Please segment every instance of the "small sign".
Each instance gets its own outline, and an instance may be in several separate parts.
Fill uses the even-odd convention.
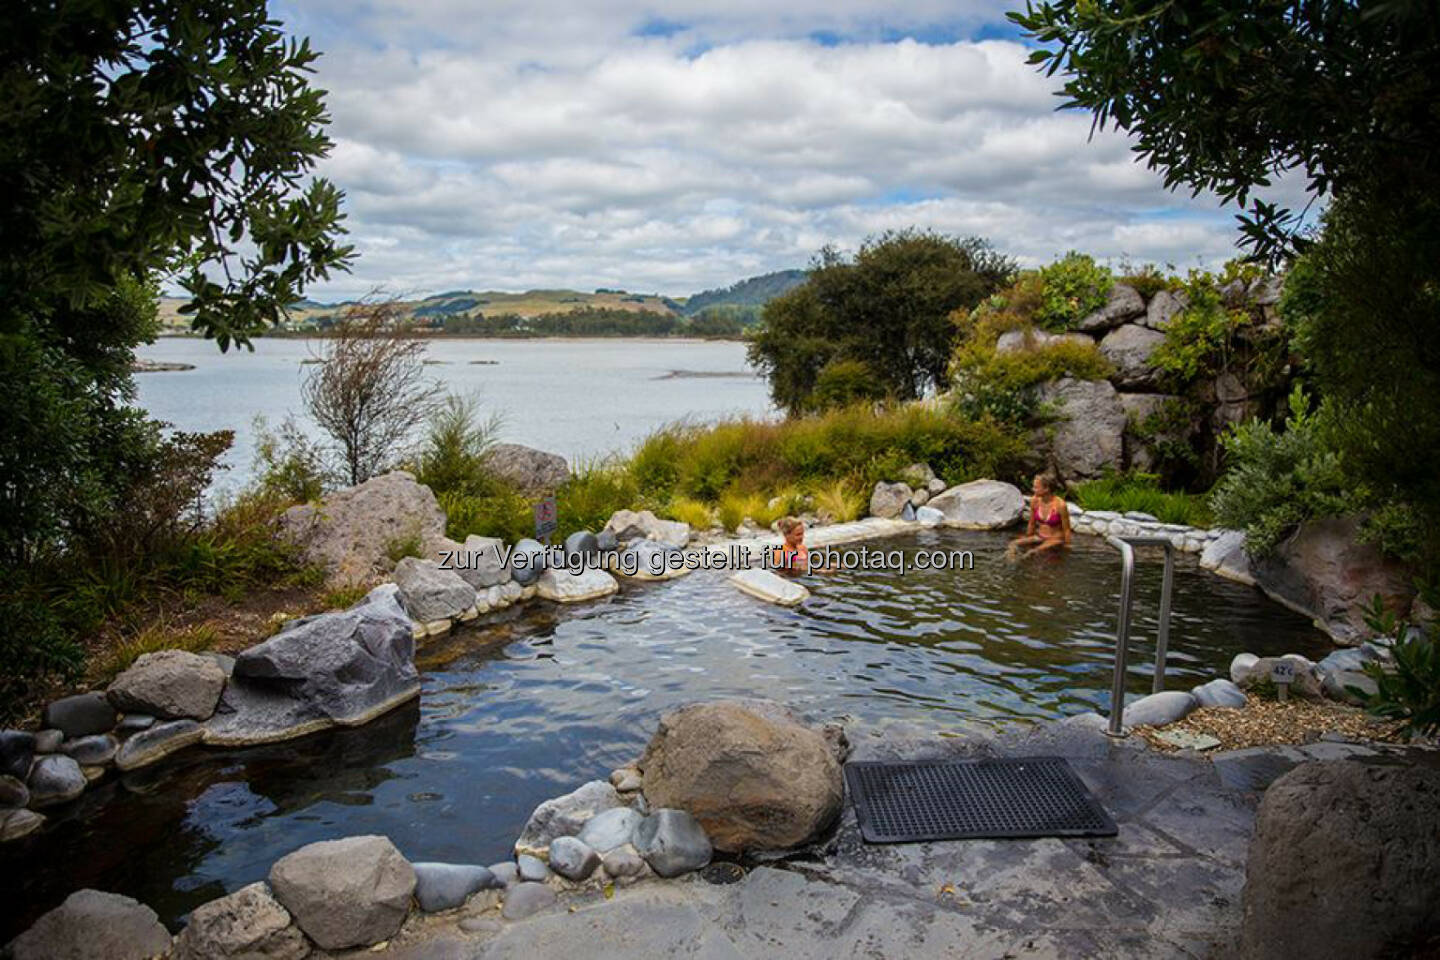
[[[1282,701],[1288,700],[1288,688],[1295,678],[1295,664],[1292,660],[1278,659],[1271,666],[1270,676],[1277,689],[1278,699]]]
[[[558,514],[556,502],[554,497],[547,497],[534,505],[533,510],[536,539],[548,542],[548,538],[558,527]]]

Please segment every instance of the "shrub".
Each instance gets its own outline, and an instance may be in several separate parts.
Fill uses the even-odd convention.
[[[579,466],[556,494],[558,522],[556,537],[563,537],[582,529],[600,531],[614,512],[621,509],[633,509],[641,505],[643,492],[623,463],[604,461]]]
[[[1147,265],[1139,270],[1128,274],[1120,278],[1119,282],[1128,285],[1137,291],[1141,297],[1148,301],[1156,294],[1172,286],[1172,280],[1160,270],[1152,265]]]
[[[971,418],[989,416],[1001,422],[1022,424],[1035,414],[1034,386],[1066,376],[1088,380],[1105,379],[1113,370],[1094,342],[1063,341],[1028,345],[1023,349],[1000,353],[995,349],[1002,332],[1029,328],[1006,308],[994,313],[983,306],[969,321],[962,324],[965,334],[952,359],[951,374],[953,387],[951,395],[960,413]]]
[[[1143,473],[1110,474],[1097,479],[1081,483],[1071,488],[1070,494],[1084,510],[1106,510],[1118,512],[1138,511],[1154,515],[1159,521],[1205,528],[1211,527],[1213,518],[1204,497],[1180,492],[1167,492],[1161,489],[1156,475]]]
[[[255,416],[253,423],[256,440],[254,470],[257,477],[256,484],[262,493],[283,497],[293,502],[302,503],[318,500],[332,483],[319,447],[300,428],[293,417],[287,416],[275,433],[270,432],[264,416]]]
[[[716,511],[709,505],[697,499],[686,497],[679,497],[669,503],[663,512],[665,516],[690,525],[693,529],[700,530],[709,529],[717,521]]]
[[[815,508],[820,515],[831,522],[840,523],[849,522],[859,518],[868,506],[866,493],[847,481],[840,480],[818,490],[814,495]]]
[[[782,509],[769,507],[769,499],[760,493],[744,493],[737,491],[728,491],[720,499],[717,510],[722,526],[729,530],[737,530],[748,517],[762,529],[767,528],[786,513]]]
[[[425,438],[416,458],[415,473],[418,481],[436,492],[455,492],[473,496],[485,496],[495,493],[500,485],[487,466],[486,459],[500,426],[498,416],[480,419],[478,397],[450,394],[438,404],[427,421]]]
[[[1108,269],[1098,265],[1091,257],[1073,251],[1039,271],[1041,287],[1039,303],[1032,315],[1034,322],[1044,328],[1056,331],[1070,329],[1076,322],[1105,305],[1113,279]]]
[[[1393,664],[1389,670],[1379,663],[1366,663],[1363,670],[1376,684],[1377,692],[1367,699],[1367,710],[1374,715],[1403,722],[1402,732],[1414,736],[1426,736],[1440,732],[1440,646],[1433,627],[1423,630],[1398,620],[1385,608],[1380,596],[1375,596],[1366,617],[1367,624],[1379,635],[1399,638],[1392,648]]]
[[[509,543],[534,535],[533,505],[518,493],[508,488],[487,496],[475,496],[457,492],[445,492],[436,496],[447,517],[447,537],[461,542],[470,535],[499,538]]]
[[[870,366],[865,361],[849,359],[832,360],[819,370],[806,409],[817,411],[846,406],[865,401],[877,401],[884,398],[885,392]]]

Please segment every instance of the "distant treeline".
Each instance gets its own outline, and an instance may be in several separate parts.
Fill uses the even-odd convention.
[[[808,275],[806,271],[797,269],[779,271],[743,280],[727,288],[708,290],[689,297],[684,306],[684,312],[693,316],[719,308],[749,308],[753,313],[753,319],[758,319],[759,310],[769,301],[786,293],[805,282]]]
[[[725,316],[685,318],[654,312],[587,307],[566,312],[527,317],[510,314],[449,316],[434,327],[445,334],[492,337],[541,337],[564,336],[587,337],[647,337],[690,336],[714,338],[740,338],[743,327],[737,319]]]

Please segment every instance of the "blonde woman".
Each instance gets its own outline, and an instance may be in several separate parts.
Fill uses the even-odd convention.
[[[1050,474],[1039,474],[1033,479],[1030,515],[1026,533],[1012,542],[1006,555],[1010,557],[1020,556],[1027,557],[1043,552],[1068,547],[1071,539],[1071,529],[1067,503],[1055,493],[1056,483]]]

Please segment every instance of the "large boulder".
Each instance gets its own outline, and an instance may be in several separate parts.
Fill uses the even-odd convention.
[[[1440,808],[1440,769],[1430,764],[1372,764],[1359,760],[1304,763],[1271,784],[1261,801],[1247,863],[1241,955],[1254,960],[1289,960],[1296,957],[1347,957],[1407,956],[1440,933]]]
[[[144,654],[114,680],[107,691],[108,700],[118,709],[127,713],[140,713],[162,718],[205,720],[213,713],[226,681],[225,671],[212,660],[187,651],[173,649]]]
[[[1139,322],[1153,330],[1163,330],[1175,315],[1188,307],[1188,295],[1183,291],[1161,290],[1152,297],[1148,305],[1145,315]]]
[[[216,712],[205,725],[206,744],[240,746],[285,740],[336,725],[351,726],[362,724],[419,695],[420,685],[413,659],[415,646],[410,618],[398,602],[394,584],[376,588],[364,601],[347,611],[325,613],[293,621],[281,633],[239,654]]]
[[[636,539],[644,539],[675,547],[683,547],[688,543],[691,532],[690,526],[685,523],[657,518],[650,510],[635,511],[624,509],[614,512],[603,529],[612,532],[619,542]]]
[[[1118,398],[1127,418],[1127,425],[1124,437],[1126,469],[1148,472],[1159,466],[1157,447],[1160,443],[1181,444],[1188,441],[1193,431],[1188,423],[1172,423],[1173,418],[1162,417],[1168,406],[1179,399],[1173,395],[1158,393],[1121,393]]]
[[[952,487],[930,500],[927,507],[942,512],[944,525],[966,529],[1002,529],[1013,525],[1021,519],[1025,505],[1024,496],[1018,488],[1011,484],[993,480],[982,479]]]
[[[1199,563],[1202,568],[1210,570],[1223,577],[1251,586],[1255,585],[1255,579],[1251,571],[1249,557],[1245,550],[1245,535],[1243,531],[1226,530],[1206,545],[1200,555]]]
[[[1165,335],[1137,324],[1125,324],[1111,331],[1099,342],[1100,353],[1115,367],[1110,380],[1119,387],[1134,389],[1154,386],[1160,372],[1152,361],[1152,357],[1157,347],[1165,341]]]
[[[550,842],[559,837],[578,835],[591,819],[603,811],[626,806],[609,781],[595,780],[583,785],[572,793],[542,802],[532,813],[514,847],[517,854],[547,860]]]
[[[297,924],[317,945],[328,950],[371,945],[390,938],[398,931],[408,912],[417,881],[413,868],[386,837],[370,835],[309,844],[281,858],[270,869],[269,882],[276,898],[293,916]]]
[[[404,471],[395,471],[329,495],[320,504],[305,504],[290,508],[281,516],[281,535],[299,546],[305,560],[324,569],[330,583],[338,585],[360,584],[392,569],[391,553],[396,544],[410,540],[423,545],[444,536],[446,518],[432,491]]]
[[[1365,624],[1363,610],[1377,594],[1388,608],[1404,616],[1414,596],[1413,575],[1403,565],[1384,556],[1375,546],[1358,541],[1359,525],[1354,517],[1329,517],[1307,522],[1294,536],[1286,539],[1271,556],[1251,560],[1255,580],[1268,595],[1314,618],[1319,626],[1340,644],[1357,644],[1371,635]]]
[[[512,581],[512,572],[508,563],[508,553],[501,539],[469,535],[463,545],[447,538],[440,538],[429,545],[426,558],[433,561],[441,568],[455,572],[476,591],[483,590]]]
[[[107,732],[114,728],[117,721],[116,711],[103,692],[88,692],[65,697],[47,704],[43,714],[42,727],[60,730],[66,738],[75,738]]]
[[[486,455],[486,464],[493,474],[517,488],[521,493],[530,496],[539,496],[554,493],[570,479],[570,472],[566,460],[560,455],[512,443],[501,443],[493,446]]]
[[[310,954],[310,946],[288,912],[272,895],[264,883],[256,882],[241,888],[233,893],[197,907],[190,915],[188,924],[175,940],[172,960],[302,960]]]
[[[997,339],[995,350],[997,354],[1017,353],[1049,346],[1054,344],[1071,343],[1082,347],[1094,345],[1094,340],[1083,333],[1050,333],[1037,328],[1007,331]]]
[[[785,849],[806,843],[828,828],[840,811],[843,798],[840,751],[832,738],[807,726],[783,706],[763,701],[732,700],[693,704],[663,715],[638,765],[644,774],[645,795],[652,808],[677,808],[695,815],[717,850],[728,852]]]
[[[1123,436],[1127,417],[1114,386],[1106,380],[1091,381],[1064,378],[1040,387],[1037,396],[1040,403],[1055,414],[1056,422],[1042,429],[1036,441],[1043,444],[1056,471],[1067,480],[1095,478],[1107,470],[1119,470],[1123,464]]]
[[[459,619],[468,614],[476,605],[476,590],[455,570],[443,568],[435,561],[406,556],[397,563],[393,573],[393,579],[399,590],[399,599],[412,620],[422,624]]]
[[[912,498],[913,490],[907,483],[888,483],[881,481],[876,483],[869,502],[869,514],[875,517],[889,519],[900,517]]]
[[[59,906],[40,917],[31,927],[12,942],[10,948],[14,960],[146,960],[169,953],[172,939],[153,910],[128,897],[90,889],[83,889],[72,894]]]
[[[1088,332],[1098,332],[1107,330],[1146,314],[1146,303],[1137,290],[1127,284],[1115,283],[1110,288],[1106,304],[1080,320],[1077,325],[1078,330]]]
[[[558,603],[578,603],[602,598],[618,591],[619,585],[615,578],[601,569],[586,569],[575,572],[563,569],[545,569],[536,582],[537,596]]]

